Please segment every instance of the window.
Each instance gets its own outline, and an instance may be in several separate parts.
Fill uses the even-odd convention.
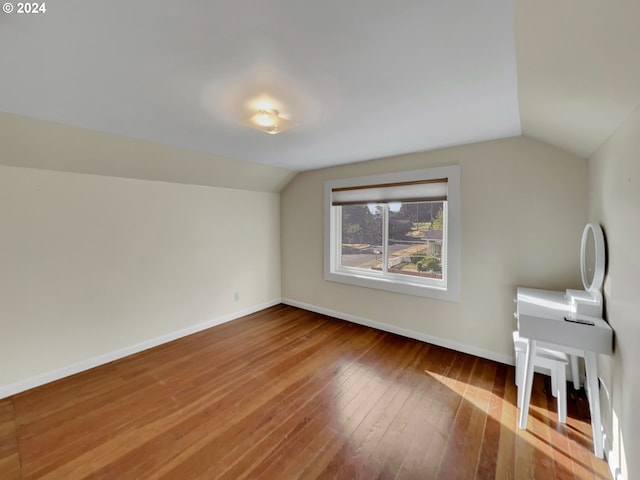
[[[459,198],[460,170],[458,166],[452,166],[400,173],[331,181],[325,184],[325,280],[333,281],[403,293],[457,301],[459,294]]]

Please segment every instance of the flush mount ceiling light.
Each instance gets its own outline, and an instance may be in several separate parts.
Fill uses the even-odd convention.
[[[276,134],[284,131],[292,127],[293,123],[289,120],[280,116],[278,110],[274,109],[261,109],[254,115],[247,120],[247,125],[270,134]]]

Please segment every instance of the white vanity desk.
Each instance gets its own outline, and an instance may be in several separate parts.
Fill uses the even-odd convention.
[[[596,354],[612,355],[613,332],[609,324],[602,319],[603,306],[602,297],[602,288],[604,280],[606,251],[603,231],[598,224],[587,224],[583,232],[580,251],[580,269],[584,290],[553,291],[524,288],[518,288],[516,301],[517,305],[516,317],[518,321],[518,332],[521,338],[528,339],[526,351],[524,384],[519,423],[520,429],[526,429],[533,376],[535,353],[538,346],[585,358],[586,382],[585,386],[589,402],[595,456],[603,458],[603,444]]]
[[[594,323],[589,325],[566,321],[565,317],[571,318],[574,310],[564,292],[521,288],[517,288],[517,308],[518,330],[520,335],[529,339],[526,353],[525,370],[524,394],[519,423],[520,428],[526,429],[532,384],[535,350],[538,345],[547,347],[585,358],[586,388],[588,392],[595,456],[603,458],[603,451],[596,353],[612,355],[612,329],[602,318],[578,315],[577,317]]]

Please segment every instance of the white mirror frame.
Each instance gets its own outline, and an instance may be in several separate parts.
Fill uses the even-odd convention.
[[[584,229],[581,242],[581,275],[584,288],[588,291],[601,291],[604,279],[605,269],[605,247],[603,231],[599,225],[588,223]],[[593,277],[591,284],[588,284],[586,258],[586,251],[588,238],[590,233],[593,235],[595,247],[595,261]]]

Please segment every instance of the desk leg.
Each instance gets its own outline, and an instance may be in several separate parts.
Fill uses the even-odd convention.
[[[598,384],[597,365],[597,358],[594,352],[585,351],[585,361],[586,379],[588,386],[588,397],[589,403],[595,456],[599,458],[603,458],[603,442],[601,420],[600,401]]]
[[[524,383],[519,390],[522,394],[520,401],[521,406],[519,424],[519,428],[526,429],[527,424],[528,412],[531,398],[534,369],[534,363],[536,347],[536,341],[528,338],[525,361],[525,372]]]

